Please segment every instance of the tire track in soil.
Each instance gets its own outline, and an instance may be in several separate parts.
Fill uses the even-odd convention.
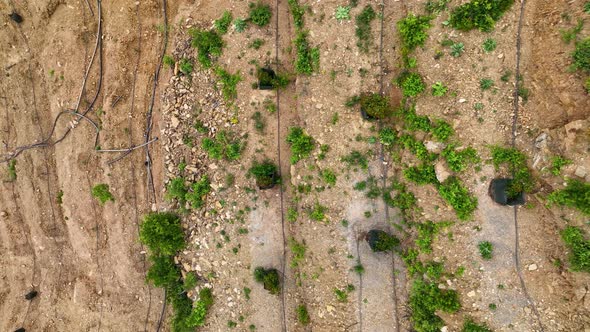
[[[520,70],[521,48],[522,44],[521,35],[524,18],[526,0],[521,0],[517,32],[516,41],[516,56],[515,83],[513,95],[514,103],[514,109],[511,134],[511,147],[516,148],[517,129],[519,120],[519,92]],[[514,259],[515,268],[524,294],[528,303],[529,303],[536,318],[540,331],[544,332],[544,327],[542,323],[541,318],[535,303],[528,292],[521,268],[520,261],[519,227],[518,226],[518,206],[513,206],[515,234]]]

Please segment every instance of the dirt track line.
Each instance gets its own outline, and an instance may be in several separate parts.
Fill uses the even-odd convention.
[[[515,72],[516,82],[513,93],[514,101],[514,111],[512,125],[511,140],[511,144],[514,149],[516,146],[517,129],[519,117],[519,91],[520,75],[521,43],[521,36],[526,0],[521,1],[516,41],[516,68]],[[515,236],[515,255],[514,257],[515,267],[523,292],[537,319],[537,323],[541,331],[544,332],[544,327],[542,323],[540,315],[534,302],[528,292],[524,278],[520,266],[520,255],[518,219],[518,206],[513,207],[514,214]]]

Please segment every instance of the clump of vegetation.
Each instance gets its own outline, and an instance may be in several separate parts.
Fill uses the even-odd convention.
[[[205,325],[205,319],[208,311],[213,304],[213,298],[212,293],[210,288],[202,288],[199,293],[199,300],[194,304],[193,309],[190,315],[187,319],[187,326],[191,327],[190,331],[194,330],[194,327],[200,327]]]
[[[404,177],[408,180],[415,183],[420,185],[431,184],[435,184],[435,185],[439,183],[437,179],[433,164],[423,163],[421,165],[409,167],[403,170]]]
[[[366,5],[363,9],[360,14],[356,16],[356,26],[357,46],[362,52],[367,53],[371,44],[373,39],[372,36],[371,22],[375,19],[377,15],[371,5]]]
[[[313,208],[313,209],[310,210],[309,215],[312,220],[320,222],[325,220],[326,216],[325,215],[326,210],[327,212],[327,207],[326,207],[322,205],[318,202],[316,202]]]
[[[578,42],[574,51],[572,55],[573,60],[572,69],[577,70],[581,70],[586,72],[590,72],[590,37],[588,37],[582,41]]]
[[[441,154],[446,161],[450,169],[455,172],[462,172],[470,164],[479,163],[480,159],[475,149],[471,147],[466,148],[461,150],[457,150],[455,146],[451,144],[444,149]]]
[[[577,209],[584,214],[590,216],[590,184],[581,181],[576,179],[568,180],[566,187],[563,189],[552,192],[548,197],[548,202],[551,204],[559,204],[557,205],[572,207]]]
[[[487,53],[491,53],[492,52],[496,49],[497,45],[496,41],[494,39],[490,38],[487,38],[482,45],[483,50]]]
[[[204,204],[204,199],[211,190],[210,181],[207,175],[203,175],[197,182],[193,183],[191,187],[191,191],[186,194],[186,199],[191,205],[192,209],[200,209]]]
[[[222,85],[222,93],[225,100],[234,100],[237,96],[237,84],[243,80],[241,76],[239,71],[235,74],[231,74],[222,68],[218,66],[215,71],[217,76],[218,76]]]
[[[320,55],[319,48],[312,48],[309,43],[307,39],[308,33],[305,31],[299,31],[296,36],[294,42],[297,53],[297,57],[295,63],[295,69],[297,73],[309,75],[315,71],[319,70],[319,57]]]
[[[172,213],[151,213],[146,215],[140,229],[140,241],[144,244],[156,255],[163,256],[168,256],[173,255],[179,250],[185,247],[184,234],[180,222],[180,218],[176,215]]]
[[[223,14],[221,18],[214,21],[214,26],[221,34],[225,34],[228,30],[231,24],[233,18],[231,12],[226,10]]]
[[[429,16],[417,16],[410,14],[398,22],[397,23],[397,29],[400,35],[402,43],[402,53],[406,55],[414,50],[418,46],[423,46],[428,36],[427,31],[431,26],[430,22],[432,18]]]
[[[299,127],[291,127],[286,139],[291,148],[291,164],[295,164],[299,161],[310,156],[315,147],[315,143],[312,137],[304,132],[303,128]]]
[[[560,175],[561,169],[565,166],[572,164],[572,161],[568,159],[564,158],[560,156],[555,156],[551,158],[551,163],[550,170],[551,174],[555,175],[556,176]]]
[[[497,146],[492,146],[491,149],[493,163],[497,170],[500,165],[505,163],[508,164],[509,171],[512,173],[513,179],[509,184],[507,194],[509,198],[514,198],[523,192],[529,192],[533,189],[534,183],[532,175],[527,166],[526,157],[523,153],[514,148],[505,148]]]
[[[415,241],[416,244],[420,250],[425,253],[432,253],[432,244],[436,236],[442,228],[446,227],[451,225],[451,222],[441,222],[435,223],[429,220],[425,221],[426,222],[416,224],[418,235]]]
[[[336,185],[337,177],[333,170],[327,169],[326,169],[321,172],[321,176],[324,181],[328,184],[332,186],[334,186]]]
[[[480,79],[480,86],[481,90],[489,90],[494,84],[493,80],[489,78],[484,78]]]
[[[400,240],[396,237],[384,231],[380,230],[370,230],[366,236],[366,240],[373,252],[386,252],[391,251],[396,248],[400,244]]]
[[[259,88],[266,87],[266,88],[270,87],[274,89],[278,89],[286,87],[290,81],[288,75],[284,74],[276,74],[271,70],[267,68],[262,68],[258,67],[257,70],[257,76],[258,80]]]
[[[386,146],[390,146],[392,145],[396,142],[397,138],[397,132],[392,128],[385,127],[381,129],[380,130],[378,135],[380,143]]]
[[[264,189],[271,188],[281,180],[278,174],[278,168],[271,160],[266,160],[260,163],[255,162],[249,170],[249,174],[253,175],[255,177],[256,183],[260,189]]]
[[[444,200],[452,206],[460,220],[466,220],[472,217],[473,213],[477,207],[478,203],[477,198],[472,196],[457,177],[451,176],[441,184],[438,188],[439,193]]]
[[[443,83],[439,81],[432,85],[432,95],[440,97],[446,95],[448,89]]]
[[[168,183],[167,188],[166,198],[169,200],[177,200],[181,206],[184,206],[186,199],[186,195],[188,192],[185,185],[185,181],[183,177],[178,177],[173,179]]]
[[[403,117],[404,121],[404,127],[410,131],[421,130],[427,132],[429,132],[432,128],[431,122],[428,116],[421,116],[416,113],[415,107],[413,104],[412,106],[403,108],[399,111]]]
[[[447,9],[447,5],[450,0],[428,0],[425,5],[425,8],[427,12],[433,14],[437,14]]]
[[[304,24],[304,19],[303,21],[305,11],[304,7],[299,5],[298,0],[288,0],[288,4],[294,20],[295,27],[298,29],[302,29]]]
[[[310,323],[310,317],[307,309],[305,305],[298,305],[296,309],[297,318],[300,324],[307,325]]]
[[[291,267],[297,267],[304,260],[307,249],[306,245],[303,243],[298,242],[294,239],[292,237],[289,241],[289,247],[293,255],[293,258],[291,262]]]
[[[164,55],[163,59],[162,59],[164,66],[168,67],[169,68],[173,68],[175,61],[173,57],[169,55]]]
[[[252,115],[251,119],[254,120],[254,126],[256,130],[257,131],[262,134],[264,132],[266,125],[265,119],[264,118],[261,112],[257,111]]]
[[[208,153],[209,157],[217,160],[224,159],[230,161],[234,161],[240,158],[244,145],[239,139],[234,138],[232,134],[228,132],[224,131],[219,131],[214,138],[204,138],[202,141],[202,148]]]
[[[191,44],[194,48],[197,48],[198,54],[198,60],[201,65],[206,68],[210,68],[212,65],[212,60],[217,57],[221,55],[224,44],[222,39],[220,35],[214,30],[189,29],[189,33],[192,37]]]
[[[183,58],[179,61],[179,65],[178,68],[180,72],[187,76],[191,74],[193,70],[193,64],[188,60],[189,59]]]
[[[439,288],[436,282],[427,282],[417,278],[413,283],[409,298],[409,305],[411,312],[411,320],[413,324],[413,328],[418,332],[426,332],[439,331],[444,326],[444,322],[440,317],[435,314],[437,310],[450,313],[454,313],[461,307],[458,294],[455,290],[444,290]]]
[[[425,90],[426,86],[421,77],[418,73],[410,72],[405,71],[397,78],[396,82],[402,90],[404,96],[409,97],[414,97],[421,93]]]
[[[451,50],[450,55],[454,57],[458,57],[461,56],[464,51],[464,44],[461,42],[457,42],[450,45]]]
[[[437,140],[441,142],[445,142],[454,134],[454,130],[453,128],[450,124],[443,120],[437,119],[434,126],[431,130],[432,134]]]
[[[256,282],[263,284],[265,290],[269,291],[270,294],[276,295],[280,293],[280,287],[281,289],[279,274],[277,270],[272,268],[268,269],[261,267],[257,267],[254,271],[254,278]]]
[[[14,181],[17,179],[16,166],[17,161],[15,159],[11,159],[8,163],[8,175],[9,181]]]
[[[570,29],[564,29],[560,30],[561,36],[563,41],[568,44],[572,41],[576,39],[578,34],[580,33],[583,27],[584,20],[582,19],[578,19],[578,22],[576,26]]]
[[[348,294],[355,290],[355,288],[353,285],[349,284],[343,289],[334,288],[334,293],[336,297],[339,302],[347,302],[348,298]]]
[[[112,194],[109,190],[109,186],[106,184],[98,184],[92,188],[92,195],[99,201],[101,205],[103,205],[108,201],[113,201],[115,200],[113,195]]]
[[[472,1],[455,8],[451,13],[449,22],[451,26],[457,29],[466,31],[477,28],[482,31],[491,31],[494,27],[496,21],[500,19],[505,12],[512,6],[514,0],[472,0]]]
[[[378,119],[383,119],[388,117],[392,115],[393,111],[391,107],[387,98],[378,93],[372,93],[360,96],[360,106],[363,111],[371,118]]]
[[[364,170],[368,169],[368,161],[366,156],[360,152],[356,150],[352,150],[348,155],[342,157],[340,161],[347,163],[349,167],[356,166],[357,166]]]
[[[485,324],[478,324],[474,322],[472,318],[467,318],[469,319],[466,319],[462,328],[461,332],[494,332]]]
[[[413,193],[408,191],[406,186],[402,183],[398,182],[394,182],[391,187],[384,191],[383,196],[384,201],[388,206],[392,207],[399,208],[403,216],[407,216],[410,210],[411,210],[416,206],[417,200]],[[395,194],[393,197],[390,193],[394,190]]]
[[[240,33],[244,31],[246,31],[245,30],[247,26],[247,21],[242,18],[236,18],[233,22],[233,24],[235,31]]]
[[[272,11],[269,5],[264,4],[260,1],[255,4],[250,2],[249,9],[249,20],[253,23],[261,27],[266,26],[270,21],[272,15]]]
[[[483,259],[488,260],[492,259],[493,250],[493,246],[491,242],[487,241],[481,241],[483,242],[479,242],[478,247],[480,254]]]
[[[252,41],[252,43],[247,47],[251,48],[255,48],[253,49],[257,50],[265,44],[265,41],[263,39],[257,38]]]
[[[350,13],[351,7],[349,6],[339,6],[336,8],[335,15],[336,20],[340,22],[346,20],[350,20]]]
[[[586,240],[582,231],[580,228],[573,226],[567,226],[561,233],[561,237],[570,251],[569,261],[573,271],[577,271],[590,272],[590,241]]]
[[[429,162],[434,161],[437,157],[437,155],[428,151],[423,143],[415,138],[416,137],[406,134],[399,137],[399,141],[403,147],[407,149],[411,152],[420,160],[425,162]]]

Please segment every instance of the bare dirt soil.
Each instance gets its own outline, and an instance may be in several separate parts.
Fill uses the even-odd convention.
[[[393,157],[375,139],[379,124],[361,119],[358,110],[343,106],[350,96],[376,91],[399,99],[399,90],[392,81],[401,73],[400,41],[395,24],[409,13],[424,14],[424,1],[362,0],[351,11],[352,20],[339,22],[334,17],[335,8],[348,1],[302,0],[309,43],[320,50],[320,70],[309,76],[294,74],[296,28],[286,0],[268,1],[273,13],[270,25],[261,28],[251,24],[241,33],[230,27],[217,65],[241,76],[235,101],[224,100],[218,76],[197,64],[197,51],[190,46],[189,28],[210,28],[226,9],[236,17],[248,17],[248,0],[124,1],[12,0],[0,2],[0,154],[6,165],[18,147],[42,142],[47,144],[21,152],[15,158],[16,180],[6,170],[0,190],[0,332],[24,327],[29,331],[169,331],[170,307],[164,307],[164,292],[146,283],[146,250],[137,239],[143,214],[178,209],[177,203],[165,199],[167,182],[178,175],[193,182],[208,174],[212,187],[203,208],[182,214],[188,247],[175,258],[184,271],[198,274],[198,287],[187,294],[196,300],[199,288],[211,287],[215,300],[202,331],[228,331],[233,322],[240,331],[333,331],[412,331],[408,303],[411,279],[398,253],[373,253],[363,237],[372,228],[396,233],[405,248],[413,243],[415,230],[405,230],[402,215],[378,198],[369,198],[352,186],[372,176],[383,188],[402,177],[400,160],[410,160],[408,151]],[[431,253],[422,257],[443,263],[448,272],[464,267],[462,277],[450,276],[438,287],[458,290],[463,307],[455,314],[440,313],[448,331],[459,331],[466,316],[487,324],[496,331],[590,331],[590,275],[568,270],[567,251],[558,234],[566,225],[578,225],[588,231],[587,218],[571,210],[545,206],[546,195],[583,167],[590,171],[590,99],[583,87],[583,76],[568,70],[573,43],[564,44],[558,30],[571,28],[584,14],[580,2],[517,1],[490,33],[457,31],[444,25],[448,10],[434,18],[425,46],[413,52],[428,89],[417,99],[416,113],[452,123],[458,144],[474,147],[485,162],[459,175],[480,203],[473,221],[461,222],[432,186],[407,185],[418,199],[421,220],[456,221],[437,236]],[[527,155],[538,184],[523,208],[501,207],[488,198],[489,180],[500,175],[489,162],[489,144],[512,144],[517,63],[530,97],[518,100],[515,145]],[[201,147],[201,141],[223,130],[232,132],[246,144],[239,161],[214,160]],[[286,137],[291,126],[300,126],[317,142],[312,156],[292,165]],[[272,189],[260,190],[247,172],[253,162],[268,159],[279,165],[282,183]],[[377,12],[368,53],[357,50],[354,17],[369,3]],[[256,89],[256,64],[292,73],[292,84],[278,91]],[[251,277],[257,266],[278,269],[284,284],[280,295],[271,295]],[[189,76],[164,66],[156,77],[163,49],[170,56],[192,60],[195,68]],[[91,194],[92,186],[106,182],[116,200],[101,205]],[[368,168],[348,167],[340,158],[356,150],[368,155]],[[561,155],[574,161],[557,177],[547,171],[551,156]],[[448,38],[465,44],[462,56],[453,58],[441,43]],[[493,261],[481,260],[476,244],[490,240],[495,248]],[[146,127],[157,140],[126,155],[103,150],[129,148],[146,142]],[[439,80],[450,88],[446,97],[432,97],[429,87]],[[325,207],[325,221],[311,220],[310,211],[318,204]],[[305,304],[311,323],[300,323],[295,308]],[[83,118],[62,111],[83,113],[98,126],[100,153],[95,145],[96,128]],[[488,54],[480,47],[486,38],[496,39],[497,48]],[[484,76],[494,80],[495,88],[482,92],[478,83]],[[320,174],[329,169],[337,175],[336,185],[327,184]],[[295,243],[306,248],[302,259],[293,257]],[[261,112],[265,128],[257,131],[254,113]],[[23,296],[34,288],[40,294],[30,302]],[[17,11],[25,21],[16,24],[8,15]],[[259,49],[249,47],[256,38],[265,41]],[[335,289],[348,294],[346,300],[336,298]],[[500,80],[507,70],[513,74],[508,82]],[[299,212],[295,221],[289,219],[289,210]],[[318,146],[330,146],[324,158]],[[588,36],[590,29],[584,26],[579,36]],[[517,59],[517,38],[522,46]],[[437,49],[446,54],[436,60]],[[451,8],[464,1],[450,1]],[[354,272],[362,264],[365,273]]]

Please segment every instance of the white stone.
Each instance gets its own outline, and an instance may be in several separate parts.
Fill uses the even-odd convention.
[[[578,166],[576,169],[574,174],[579,177],[582,178],[584,178],[587,174],[588,173],[585,167],[583,166]]]
[[[529,272],[530,271],[534,271],[538,269],[538,266],[537,265],[533,263],[534,264],[530,264],[528,267]]]

